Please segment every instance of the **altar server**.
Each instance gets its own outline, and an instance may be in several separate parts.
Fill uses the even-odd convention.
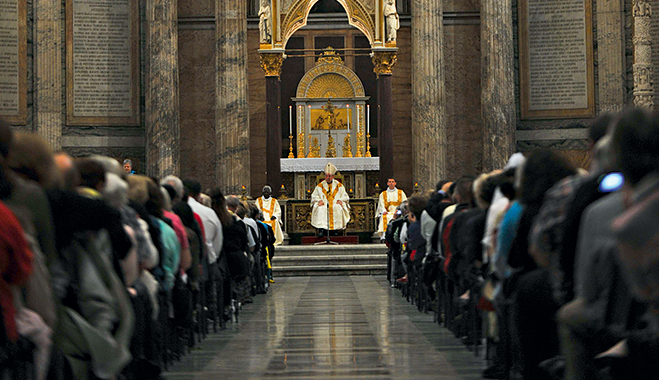
[[[281,212],[281,207],[277,200],[271,196],[272,190],[270,186],[266,185],[262,191],[263,195],[256,200],[255,204],[263,214],[264,222],[268,224],[272,227],[275,234],[275,245],[282,244],[283,238]]]
[[[378,235],[383,236],[386,231],[388,222],[393,219],[393,214],[398,206],[408,198],[402,190],[396,188],[397,181],[393,178],[389,178],[387,183],[388,188],[380,194],[378,206],[376,214],[376,219],[379,219],[378,226]]]
[[[350,219],[350,214],[349,197],[343,185],[339,182],[334,180],[337,169],[333,164],[329,163],[325,167],[325,180],[318,184],[312,194],[311,199],[312,212],[311,221],[312,226],[318,229],[325,230],[344,230]]]

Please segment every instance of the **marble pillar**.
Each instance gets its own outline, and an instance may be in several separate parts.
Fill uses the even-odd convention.
[[[146,39],[145,102],[146,156],[146,174],[159,178],[172,174],[178,176],[180,169],[180,157],[179,142],[180,138],[179,117],[179,95],[178,42],[177,7],[177,0],[146,0]]]
[[[651,38],[651,18],[652,12],[651,5],[649,0],[633,0],[633,25],[634,35],[633,39],[634,59],[633,69],[634,85],[633,93],[635,106],[651,109],[654,105],[653,94],[653,74]]]
[[[395,177],[393,170],[393,123],[392,72],[393,67],[397,61],[397,48],[385,48],[383,49],[373,49],[373,58],[374,70],[377,75],[377,81],[378,103],[376,112],[379,140],[379,149],[378,151],[380,166],[379,184],[386,184],[388,179]]]
[[[598,113],[615,113],[621,111],[625,105],[626,89],[624,55],[624,8],[619,0],[598,0],[596,9],[597,31],[597,41],[598,51],[604,53],[598,55]]]
[[[516,108],[515,101],[513,27],[512,0],[481,0],[481,108],[483,127],[483,171],[489,171],[503,168],[510,156],[515,152]]]
[[[34,0],[34,22],[35,26],[34,45],[34,79],[35,83],[34,100],[35,107],[34,118],[35,132],[45,138],[56,151],[61,147],[60,140],[62,133],[63,120],[62,89],[63,80],[62,67],[62,5],[61,1],[45,0]]]
[[[273,196],[278,197],[281,185],[281,164],[280,160],[282,155],[281,99],[281,87],[280,76],[284,58],[283,52],[262,52],[260,55],[260,63],[265,72],[266,80],[266,171],[266,184],[270,185],[273,191]]]
[[[237,1],[215,0],[217,59],[216,72],[216,158],[216,176],[219,186],[225,194],[240,194],[243,185],[250,194],[250,170],[248,88],[247,71],[247,9],[243,2]]]
[[[413,178],[419,185],[423,191],[434,188],[437,181],[444,178],[446,171],[446,100],[443,50],[444,50],[443,4],[444,0],[412,0],[412,68],[412,147],[414,171]]]

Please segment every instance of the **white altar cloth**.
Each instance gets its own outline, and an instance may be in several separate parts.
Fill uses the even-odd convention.
[[[322,172],[325,166],[329,161],[337,167],[339,171],[377,171],[380,169],[379,162],[379,157],[355,157],[351,158],[347,157],[327,158],[284,158],[280,159],[281,167],[281,172]]]

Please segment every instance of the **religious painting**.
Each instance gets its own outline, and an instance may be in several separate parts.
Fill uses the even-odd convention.
[[[348,130],[348,119],[352,114],[352,110],[344,109],[336,109],[331,112],[329,112],[323,109],[311,109],[311,130]]]

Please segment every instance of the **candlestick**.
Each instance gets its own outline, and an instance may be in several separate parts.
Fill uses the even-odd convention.
[[[289,151],[288,158],[295,158],[294,154],[293,153],[293,136],[291,133],[289,136]]]
[[[292,135],[292,105],[289,105],[289,134]]]
[[[370,147],[370,134],[367,133],[366,138],[367,146],[366,150],[365,157],[373,157],[371,156]]]

